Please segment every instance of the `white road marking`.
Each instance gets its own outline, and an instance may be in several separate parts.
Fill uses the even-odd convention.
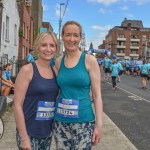
[[[147,102],[150,103],[150,100],[147,100],[133,93],[126,90],[122,88],[117,86],[117,88],[122,90],[123,91],[128,93],[137,98],[133,99],[136,100],[142,100]],[[105,83],[107,83],[111,85],[113,85],[111,83],[107,82]],[[128,97],[130,97],[129,95]]]

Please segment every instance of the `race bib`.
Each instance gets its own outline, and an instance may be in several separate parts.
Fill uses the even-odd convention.
[[[56,113],[61,116],[68,118],[79,118],[79,102],[78,100],[70,99],[59,99],[59,101],[57,111]]]
[[[54,118],[55,106],[55,102],[49,102],[43,101],[39,101],[37,109],[36,118],[35,120],[50,120]]]

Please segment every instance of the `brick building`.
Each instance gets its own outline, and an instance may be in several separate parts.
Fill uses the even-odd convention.
[[[33,37],[35,40],[37,36],[40,32],[40,28],[42,27],[42,21],[43,17],[42,19],[43,13],[42,0],[32,0],[31,17],[32,16],[34,23],[34,30]]]
[[[29,53],[29,49],[32,48],[33,44],[33,18],[31,16],[31,2],[21,1],[22,2],[18,2],[18,6],[20,18],[20,22],[19,37],[19,45],[18,58],[19,60],[23,60],[26,59],[27,54]]]
[[[105,44],[105,48],[111,50],[112,54],[114,54],[123,59],[130,59],[132,58],[134,59],[143,58],[141,57],[145,58],[143,51],[148,49],[146,48],[150,46],[150,28],[144,28],[143,24],[141,20],[128,20],[125,18],[121,24],[121,26],[116,26],[110,30],[108,34],[106,36]]]

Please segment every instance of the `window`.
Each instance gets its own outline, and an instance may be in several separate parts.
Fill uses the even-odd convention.
[[[10,17],[6,16],[6,25],[5,36],[5,40],[9,41],[9,18]]]
[[[126,36],[123,34],[119,34],[118,37],[120,38],[124,38]]]
[[[22,46],[22,59],[25,59],[25,46]]]
[[[29,30],[27,26],[26,33],[26,39],[28,42],[29,36]]]
[[[116,45],[123,46],[125,45],[125,42],[121,41],[118,41],[118,44]]]
[[[133,50],[135,49],[131,50],[131,54],[137,54],[137,50]]]
[[[118,53],[124,53],[124,49],[117,49]]]
[[[17,25],[15,23],[14,28],[14,45],[17,45]]]
[[[131,38],[134,39],[138,39],[138,35],[131,35]]]
[[[25,23],[23,21],[23,27],[22,25],[23,32],[23,36],[25,36]]]
[[[137,42],[133,42],[132,41],[131,46],[138,46],[138,43]]]

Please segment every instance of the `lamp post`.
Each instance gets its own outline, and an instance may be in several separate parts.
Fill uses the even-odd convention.
[[[60,3],[60,12],[59,25],[59,47],[61,50],[61,43],[60,38],[61,26],[62,21],[61,12],[61,7],[66,4],[62,3]]]

